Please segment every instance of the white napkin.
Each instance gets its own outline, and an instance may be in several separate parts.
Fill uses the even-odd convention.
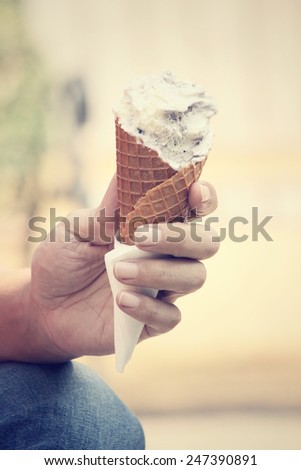
[[[146,252],[141,250],[135,246],[130,246],[122,244],[115,239],[114,249],[109,252],[105,255],[105,264],[114,300],[114,338],[115,346],[116,368],[117,372],[123,372],[126,365],[131,358],[132,354],[145,324],[132,318],[121,310],[116,303],[116,296],[119,291],[124,289],[130,291],[142,293],[151,297],[156,297],[158,290],[150,288],[138,287],[125,285],[116,279],[114,273],[114,266],[117,261],[134,259],[159,258],[163,255]]]

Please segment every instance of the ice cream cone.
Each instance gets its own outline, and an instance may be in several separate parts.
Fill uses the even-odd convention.
[[[135,137],[124,131],[116,119],[116,146],[117,168],[117,185],[119,209],[119,237],[121,242],[130,245],[134,245],[133,238],[134,232],[139,225],[163,222],[182,221],[187,217],[189,209],[188,202],[188,195],[191,184],[197,180],[200,176],[205,160],[194,164],[190,164],[178,171],[174,170],[158,156],[157,152],[145,146]]]
[[[106,267],[114,301],[114,338],[117,370],[121,372],[130,359],[144,327],[144,323],[126,314],[117,303],[117,294],[123,289],[130,290],[136,294],[156,298],[158,290],[135,285],[124,284],[115,277],[115,266],[117,262],[129,259],[159,259],[166,256],[157,252],[141,250],[134,244],[134,232],[141,224],[145,225],[163,222],[184,221],[189,215],[189,204],[188,199],[190,187],[199,177],[212,145],[213,133],[209,120],[217,111],[210,96],[198,85],[192,83],[179,81],[169,72],[138,78],[129,83],[120,102],[114,111],[116,128],[117,184],[119,212],[119,233],[115,233],[114,249],[106,253],[105,258]]]

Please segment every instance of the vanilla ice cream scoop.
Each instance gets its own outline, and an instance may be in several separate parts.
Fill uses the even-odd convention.
[[[129,84],[119,105],[114,111],[120,125],[127,133],[142,141],[145,146],[156,151],[161,159],[177,171],[192,162],[200,162],[208,156],[213,140],[213,132],[210,126],[210,119],[217,111],[212,99],[200,86],[192,83],[179,81],[169,72],[164,72],[157,75],[150,75],[137,78]]]

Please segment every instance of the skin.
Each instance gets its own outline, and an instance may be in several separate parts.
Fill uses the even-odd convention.
[[[92,210],[80,210],[69,214],[70,228],[59,222],[52,233],[37,249],[34,255],[31,268],[0,274],[0,361],[59,362],[86,355],[106,355],[114,352],[113,329],[113,300],[104,264],[104,254],[112,248],[113,223],[106,224],[107,242],[98,235],[104,223],[103,214],[105,207],[107,216],[112,215],[117,207],[116,182],[114,177],[100,206]],[[157,243],[146,241],[136,243],[139,249],[165,255],[162,259],[128,260],[126,269],[118,263],[115,268],[115,276],[126,285],[154,287],[160,290],[156,299],[136,294],[130,299],[126,286],[117,296],[117,303],[124,312],[145,324],[140,340],[169,331],[179,323],[182,315],[174,302],[180,297],[199,289],[205,281],[206,271],[202,261],[216,253],[220,243],[211,240],[216,233],[205,231],[201,224],[197,224],[197,234],[203,236],[202,243],[192,240],[190,223],[177,224],[186,232],[182,241],[175,243],[165,240],[171,232],[168,224],[159,224],[160,238]],[[189,203],[194,215],[201,216],[211,213],[217,206],[216,194],[210,183],[200,182],[192,184],[189,196]],[[75,216],[80,221],[74,225]],[[91,227],[95,232],[91,238]],[[70,241],[66,242],[66,236],[70,236]]]

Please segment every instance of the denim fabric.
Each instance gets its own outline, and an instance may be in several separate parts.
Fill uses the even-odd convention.
[[[20,363],[0,363],[0,449],[46,449],[50,450],[65,449],[95,449],[99,450],[120,449],[144,449],[144,436],[142,428],[138,420],[126,407],[108,386],[93,372],[81,364],[74,362],[68,362],[63,364],[47,365]]]

